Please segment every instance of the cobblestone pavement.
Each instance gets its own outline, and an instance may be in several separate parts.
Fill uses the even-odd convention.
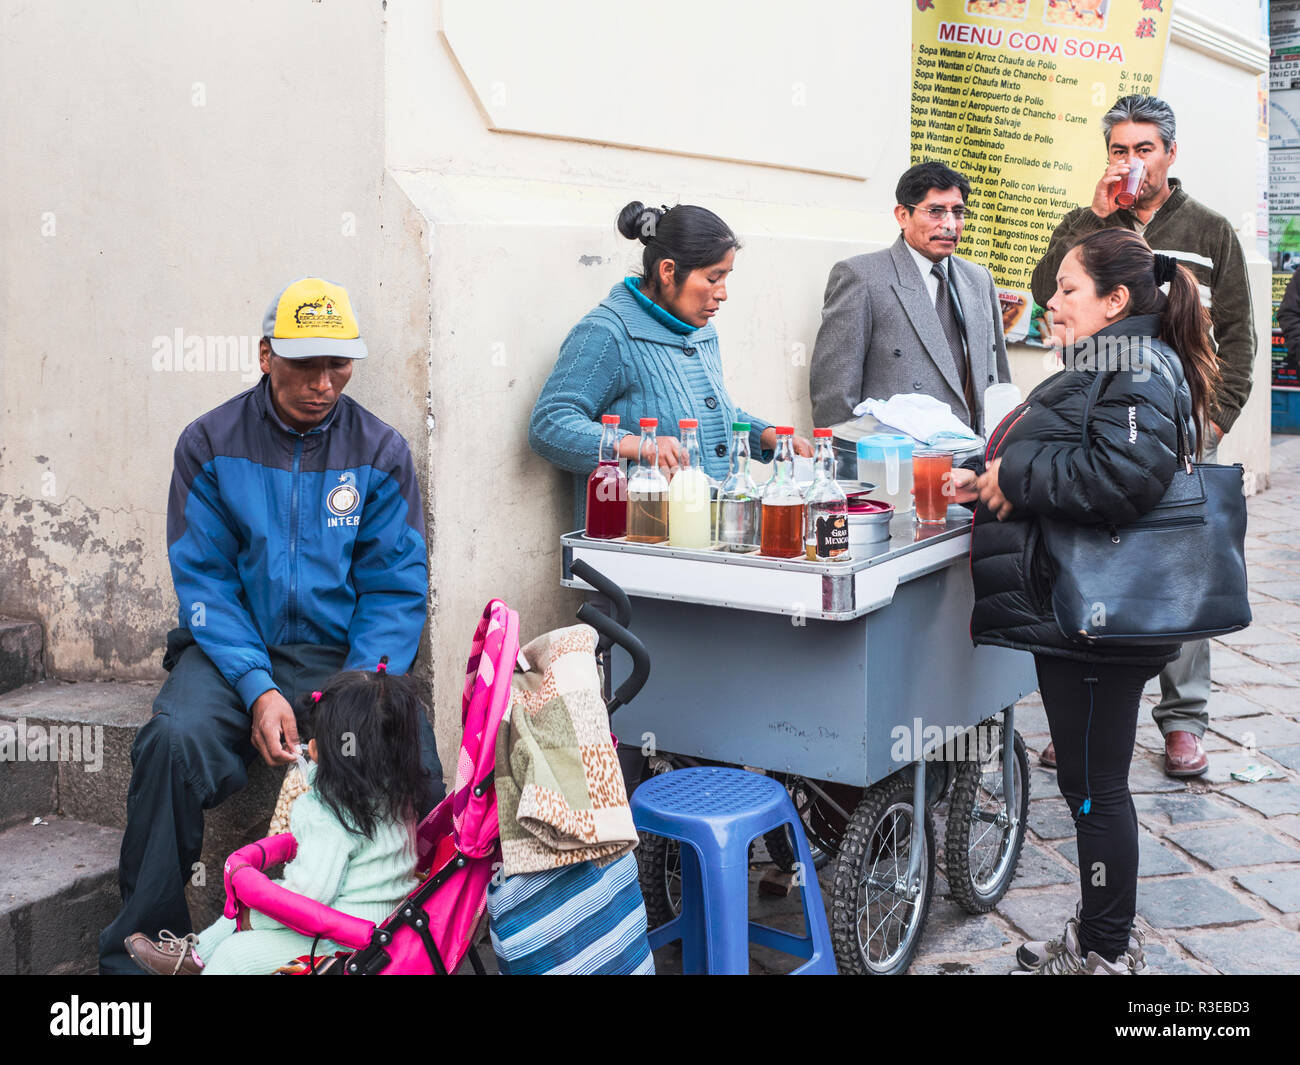
[[[1208,774],[1188,781],[1171,780],[1163,774],[1163,740],[1149,713],[1159,694],[1155,679],[1145,692],[1130,780],[1139,819],[1140,853],[1137,924],[1145,933],[1149,972],[1159,974],[1300,973],[1300,437],[1274,437],[1269,490],[1250,498],[1246,546],[1254,621],[1247,630],[1213,642]],[[1038,765],[1037,753],[1050,742],[1042,704],[1036,696],[1017,703],[1016,724],[1030,751],[1031,780],[1029,824],[1016,880],[993,912],[973,917],[952,901],[942,877],[943,854],[926,928],[910,972],[926,974],[1004,973],[1014,967],[1014,949],[1025,940],[1059,935],[1079,896],[1073,824],[1052,772]],[[798,891],[786,898],[757,895],[753,917],[797,930]],[[754,947],[751,954],[753,972],[779,972],[790,967],[782,956]],[[1233,780],[1230,773],[1252,763],[1270,766],[1274,776],[1254,784]],[[661,972],[680,971],[680,952],[673,946],[655,953]],[[941,852],[947,803],[936,809],[936,839]],[[828,906],[834,861],[818,874]],[[757,862],[750,871],[754,885],[775,867]]]

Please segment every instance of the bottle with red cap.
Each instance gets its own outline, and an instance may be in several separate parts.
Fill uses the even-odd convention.
[[[761,501],[760,553],[765,556],[780,558],[797,558],[805,555],[804,538],[804,498],[794,476],[793,426],[775,427],[776,439],[772,477],[763,487]]]
[[[814,432],[814,477],[805,494],[805,525],[804,538],[806,558],[810,561],[846,561],[850,560],[847,497],[835,479],[835,459],[832,442],[833,431],[829,428],[816,428]]]
[[[588,479],[586,502],[586,537],[599,539],[611,539],[625,536],[627,523],[627,478],[619,466],[618,445],[620,437],[619,416],[610,414],[602,416],[602,435],[599,447],[598,464]]]
[[[627,541],[637,543],[661,543],[668,539],[668,483],[658,464],[658,449],[656,436],[657,418],[641,418],[640,422],[641,438],[638,449],[638,464],[628,477]]]
[[[698,436],[698,420],[684,419],[679,422],[684,462],[674,474],[669,485],[669,545],[673,547],[708,549],[711,543],[711,507],[709,479],[703,468]]]

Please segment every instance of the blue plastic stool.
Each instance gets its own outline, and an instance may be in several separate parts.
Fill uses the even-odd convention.
[[[697,973],[748,974],[750,941],[807,960],[794,974],[833,974],[837,972],[827,920],[806,835],[784,786],[768,776],[724,767],[696,767],[659,774],[642,784],[630,799],[637,829],[681,842],[682,907],[680,916],[648,934],[652,949],[681,938],[684,972]],[[756,837],[790,824],[804,881],[801,886],[805,935],[798,936],[749,921],[749,845]]]

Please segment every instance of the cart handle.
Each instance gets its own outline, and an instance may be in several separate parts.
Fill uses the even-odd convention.
[[[632,612],[630,601],[622,588],[583,560],[579,559],[570,563],[570,572],[591,586],[611,600],[614,606],[615,618],[620,627],[625,628],[630,624]]]
[[[632,604],[628,600],[628,594],[600,571],[591,568],[591,564],[579,558],[569,564],[569,572],[579,580],[585,581],[614,604],[614,619],[625,629],[632,623]]]

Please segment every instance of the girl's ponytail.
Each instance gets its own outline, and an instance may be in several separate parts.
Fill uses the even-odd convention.
[[[1219,379],[1219,365],[1208,336],[1209,316],[1200,299],[1198,284],[1188,268],[1178,264],[1168,285],[1167,308],[1162,316],[1159,338],[1180,355],[1192,399],[1193,415],[1199,430],[1197,452],[1198,457],[1203,453],[1205,439],[1210,423],[1210,402]]]

